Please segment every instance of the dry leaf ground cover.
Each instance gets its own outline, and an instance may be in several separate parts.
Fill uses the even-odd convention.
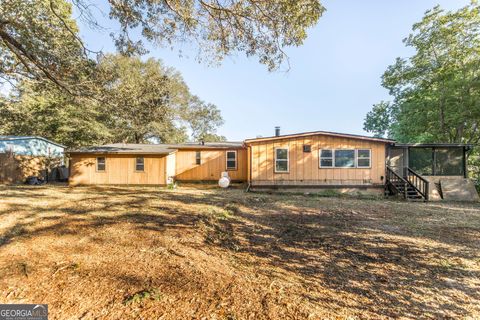
[[[0,303],[49,303],[50,319],[283,319],[480,318],[480,204],[402,202],[382,199],[246,193],[239,189],[222,190],[187,187],[171,190],[153,187],[86,187],[70,188],[63,186],[33,187],[0,187]]]

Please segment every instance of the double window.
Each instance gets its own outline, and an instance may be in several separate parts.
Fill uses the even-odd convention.
[[[319,164],[320,168],[371,168],[371,150],[369,149],[321,149],[319,156],[320,162]]]
[[[369,149],[361,149],[357,150],[357,167],[360,168],[370,168],[371,166],[371,150]]]
[[[320,151],[320,167],[333,167],[333,158],[334,160],[333,154],[333,150],[329,149],[323,149],[321,150]]]
[[[287,148],[275,148],[275,172],[278,173],[288,173],[289,171],[289,149]]]
[[[237,151],[226,151],[226,170],[237,170]]]

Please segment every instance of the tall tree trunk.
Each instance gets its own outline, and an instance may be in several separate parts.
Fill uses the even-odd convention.
[[[461,123],[461,124],[457,126],[455,133],[455,136],[453,141],[451,142],[457,143],[461,143],[462,141],[463,135],[464,133],[465,123]]]

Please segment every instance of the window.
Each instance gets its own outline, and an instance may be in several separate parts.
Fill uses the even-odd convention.
[[[135,169],[136,171],[140,171],[143,172],[144,170],[144,158],[142,157],[137,157],[136,160],[136,164]]]
[[[105,157],[97,157],[97,164],[96,162],[97,171],[102,172],[104,172],[106,169],[106,161]]]
[[[284,173],[289,171],[289,161],[288,148],[276,148],[275,151],[275,172],[278,173]]]
[[[324,149],[320,150],[320,165],[321,169],[323,167],[329,168],[327,167],[333,167],[333,150],[329,149]]]
[[[371,149],[339,149],[335,150],[331,149],[322,149],[319,154],[320,164],[320,168],[371,168]]]
[[[229,170],[237,170],[237,151],[227,151],[226,154],[226,169]]]
[[[196,151],[196,165],[200,165],[201,163],[201,151]]]
[[[303,152],[306,153],[310,153],[311,151],[311,145],[303,145]]]
[[[371,164],[371,150],[369,149],[358,149],[357,152],[357,167],[360,168],[370,168]]]
[[[355,150],[350,150],[344,149],[346,150],[335,150],[334,157],[334,159],[335,167],[342,168],[354,168],[355,166]]]

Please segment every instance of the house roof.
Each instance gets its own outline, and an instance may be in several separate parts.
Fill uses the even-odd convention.
[[[199,143],[169,144],[126,144],[122,143],[110,144],[99,146],[85,147],[73,150],[69,150],[68,153],[82,153],[105,154],[164,154],[164,155],[176,152],[179,149],[222,149],[239,148],[243,146],[243,142],[219,142],[217,143],[207,143],[203,144]]]
[[[321,135],[336,137],[356,139],[363,140],[380,142],[387,143],[394,143],[395,141],[390,139],[378,138],[366,136],[351,134],[340,133],[324,131],[314,131],[312,132],[308,132],[293,134],[265,137],[246,139],[245,143],[259,142],[264,141],[277,140],[293,138],[310,136]]]
[[[169,146],[179,149],[195,149],[199,148],[204,149],[221,149],[238,148],[242,148],[244,144],[243,142],[230,142],[227,141],[223,142],[206,142],[202,144],[201,142],[197,142],[178,144],[170,144]]]
[[[0,141],[8,141],[27,140],[31,140],[35,139],[42,140],[48,143],[64,148],[66,148],[66,146],[60,144],[52,141],[43,137],[37,136],[23,136],[5,135],[0,135]]]
[[[84,147],[73,150],[69,150],[68,153],[82,153],[105,154],[165,154],[165,155],[176,152],[176,148],[171,148],[168,146],[163,145],[145,144],[128,144],[119,143],[115,144],[110,144],[99,146]]]

